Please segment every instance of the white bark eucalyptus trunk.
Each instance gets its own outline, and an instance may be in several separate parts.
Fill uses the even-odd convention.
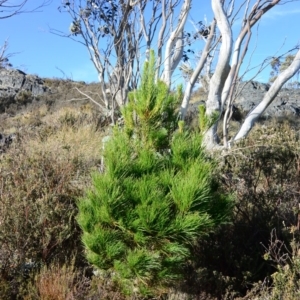
[[[223,89],[221,103],[221,112],[227,106],[224,114],[223,125],[223,138],[224,146],[228,148],[228,130],[229,122],[231,118],[234,92],[236,88],[239,71],[242,64],[247,53],[252,34],[251,29],[263,16],[266,13],[280,2],[280,0],[267,1],[261,2],[261,0],[257,0],[249,13],[248,12],[250,1],[251,0],[247,0],[243,21],[242,25],[241,30],[236,40],[233,48],[233,52],[231,62],[231,69],[229,74],[227,78]],[[247,35],[247,39],[245,42],[243,41]]]
[[[210,82],[208,98],[206,104],[206,113],[208,117],[212,117],[216,114],[221,114],[221,96],[225,81],[227,77],[230,70],[230,66],[229,63],[231,55],[232,49],[232,34],[231,27],[229,23],[228,18],[223,8],[223,1],[219,0],[212,0],[212,7],[218,27],[220,31],[222,38],[222,43],[220,49],[219,57],[214,74],[211,79]],[[210,128],[209,128],[204,137],[204,141],[205,147],[209,149],[214,147],[218,143],[217,130],[217,124],[215,124]]]
[[[164,70],[161,78],[170,88],[171,82],[172,75],[174,71],[179,63],[182,57],[183,51],[183,34],[184,28],[191,6],[192,0],[184,0],[181,10],[177,26],[171,33],[166,45],[165,54]]]
[[[211,50],[211,47],[213,39],[215,33],[215,29],[216,23],[214,19],[210,27],[210,32],[200,58],[195,69],[186,86],[183,100],[181,105],[180,116],[181,119],[184,119],[186,114],[192,92],[192,90],[206,62],[209,55],[209,51]]]
[[[277,94],[285,83],[292,77],[293,77],[300,68],[300,51],[299,49],[292,63],[286,70],[279,74],[279,75],[272,85],[269,90],[265,95],[263,99],[248,115],[245,120],[236,136],[235,135],[234,141],[236,141],[247,136],[249,132],[252,128],[254,124],[272,102],[275,98]]]

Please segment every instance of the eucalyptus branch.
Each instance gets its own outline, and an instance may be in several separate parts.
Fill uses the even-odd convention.
[[[0,20],[2,19],[6,19],[14,16],[17,15],[25,13],[30,13],[39,12],[42,7],[49,5],[52,1],[53,0],[45,0],[40,4],[34,8],[29,10],[28,11],[25,7],[28,1],[28,0],[15,1],[5,0],[0,0]]]

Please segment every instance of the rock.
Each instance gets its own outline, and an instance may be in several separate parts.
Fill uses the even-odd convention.
[[[263,99],[265,95],[268,91],[271,85],[263,83],[255,81],[248,82],[241,82],[240,84],[236,99],[234,100],[232,120],[242,122],[246,115],[258,105]],[[278,94],[274,101],[270,105],[263,114],[262,118],[294,116],[300,117],[300,89],[289,89],[283,88]],[[198,116],[198,106],[205,103],[208,94],[204,94],[201,100],[190,104],[186,116],[186,121],[189,123]]]
[[[48,88],[44,84],[43,80],[37,76],[33,75],[28,75],[22,71],[17,69],[9,69],[1,68],[0,71],[0,98],[3,93],[11,93],[18,92],[21,90],[30,91],[34,97],[35,96],[43,94]]]
[[[283,88],[278,94],[273,102],[269,106],[264,113],[263,117],[283,117],[289,115],[300,116],[300,90],[294,89],[289,89]],[[237,109],[244,115],[248,113],[258,105],[263,99],[270,87],[270,85],[261,83],[255,81],[251,81],[243,86],[243,83],[241,91],[240,89],[240,94],[234,102]]]
[[[269,90],[270,86],[269,84],[262,83],[255,81],[250,81],[251,86],[252,84],[253,89],[257,90],[261,90],[264,91],[264,92]]]
[[[15,134],[5,135],[1,133],[0,134],[0,154],[4,152],[5,152],[5,151],[10,145],[16,137],[16,135]]]
[[[29,75],[20,70],[16,69],[12,69],[0,68],[0,112],[3,112],[10,104],[18,102],[27,102],[31,100],[37,96],[41,95],[49,91],[48,87],[45,86],[43,80],[37,76],[33,75]]]

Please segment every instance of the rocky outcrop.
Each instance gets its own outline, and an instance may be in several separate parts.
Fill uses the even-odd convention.
[[[55,89],[51,92],[49,88],[44,84],[44,80],[37,76],[27,74],[22,71],[15,69],[0,68],[0,113],[4,112],[11,104],[17,105],[19,107],[21,105],[26,104],[39,96],[46,94],[53,93]],[[271,85],[254,81],[250,81],[246,83],[240,83],[239,92],[234,102],[234,110],[233,119],[239,121],[245,117],[263,98],[265,94],[269,89]],[[300,117],[300,90],[283,88],[278,94],[276,98],[264,113],[263,117],[283,117],[287,115],[298,116]],[[202,98],[198,101],[190,104],[187,115],[188,119],[193,119],[198,113],[198,106],[205,103],[207,97],[203,94]]]
[[[49,90],[44,84],[44,81],[40,77],[33,75],[29,75],[21,71],[16,69],[12,69],[0,68],[0,112],[3,112],[10,104],[18,102],[23,102],[29,101],[36,97],[45,93]]]
[[[240,121],[263,100],[264,96],[270,88],[270,85],[262,83],[255,81],[251,81],[246,83],[241,83],[239,87],[239,91],[234,101],[233,112],[233,120]],[[271,103],[264,113],[262,117],[264,118],[275,117],[280,117],[291,116],[300,117],[300,89],[291,89],[283,88],[278,94],[274,101]],[[203,95],[201,100],[190,104],[187,115],[187,119],[193,118],[198,115],[198,106],[205,103],[207,95]]]
[[[283,88],[278,94],[273,102],[269,106],[264,113],[262,117],[283,117],[289,115],[300,116],[300,90],[294,89],[289,89]],[[236,100],[234,101],[236,109],[243,115],[247,114],[259,104],[262,100],[264,96],[270,88],[270,84],[265,84],[254,81],[251,81],[246,84],[241,84],[241,89],[238,95]]]

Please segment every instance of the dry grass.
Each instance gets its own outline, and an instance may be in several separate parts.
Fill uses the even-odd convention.
[[[69,256],[74,254],[76,268],[86,264],[81,254],[80,230],[75,220],[77,213],[76,201],[90,185],[90,177],[91,171],[96,170],[101,158],[101,141],[106,132],[106,127],[99,115],[88,102],[81,106],[61,106],[54,109],[43,102],[23,108],[12,116],[2,115],[0,133],[17,133],[17,138],[5,153],[0,155],[0,289],[5,290],[4,299],[16,296],[22,289],[27,279],[23,277],[23,265],[28,261],[40,262],[48,264],[49,269],[43,269],[37,278],[36,287],[41,296],[35,299],[68,299],[69,293],[70,282],[74,279],[73,272],[69,267],[59,268],[53,261],[69,263]]]
[[[101,141],[106,132],[106,128],[101,128],[97,114],[87,105],[80,109],[73,107],[63,107],[53,112],[49,112],[46,105],[42,105],[36,109],[20,113],[13,117],[6,120],[3,132],[7,134],[14,133],[18,134],[24,148],[36,153],[39,152],[54,152],[59,158],[59,153],[64,155],[67,149],[69,157],[80,156],[87,160],[98,159],[101,146]]]
[[[74,295],[76,291],[76,280],[77,274],[72,265],[68,266],[65,265],[61,267],[56,264],[54,264],[49,267],[43,267],[39,273],[35,277],[33,286],[27,290],[31,290],[30,295],[26,295],[24,298],[28,300],[38,299],[45,300],[67,300],[75,299]]]
[[[208,94],[209,93],[205,92],[205,90],[201,87],[199,88],[193,92],[191,98],[190,103],[192,103],[200,101],[206,101],[207,99]]]
[[[0,158],[0,299],[18,298],[30,300],[41,299],[49,300],[64,299],[123,299],[117,287],[109,280],[90,276],[86,278],[82,271],[86,266],[82,254],[83,250],[80,240],[80,231],[75,219],[77,212],[76,201],[90,185],[90,172],[96,170],[101,158],[102,139],[110,130],[106,120],[101,118],[100,113],[95,106],[88,101],[66,101],[81,95],[75,93],[74,85],[89,90],[92,94],[97,92],[97,84],[90,86],[80,83],[48,79],[47,83],[56,93],[22,107],[9,113],[0,115],[0,132],[5,134],[16,133],[18,138]],[[261,242],[268,244],[270,230],[275,226],[280,227],[283,219],[288,224],[294,223],[293,205],[298,203],[300,167],[299,156],[300,145],[298,129],[285,122],[270,120],[265,125],[257,124],[246,140],[236,145],[220,165],[219,173],[224,175],[223,180],[224,189],[235,195],[238,199],[233,223],[222,229],[220,233],[210,238],[196,254],[204,261],[204,265],[199,264],[198,277],[193,279],[202,294],[204,288],[221,298],[228,287],[235,292],[245,292],[245,285],[265,275],[268,268],[262,260]],[[31,281],[21,273],[22,264],[28,261],[40,261],[44,267],[39,270],[33,270]],[[201,90],[194,92],[193,101],[205,100],[205,93]],[[239,123],[233,121],[229,135],[233,136],[237,131]],[[69,261],[73,254],[74,262]]]
[[[48,266],[44,266],[33,276],[24,289],[22,293],[22,298],[25,300],[78,300],[93,299],[89,296],[91,288],[91,281],[82,271],[75,267],[74,260],[70,259],[69,264],[60,265],[60,264],[54,262]]]
[[[80,157],[84,162],[94,161],[100,158],[101,141],[105,132],[97,131],[96,124],[92,123],[83,122],[79,124],[82,113],[68,109],[64,110],[61,110],[49,116],[45,116],[42,121],[46,126],[40,130],[35,137],[25,142],[24,147],[38,154],[45,151],[57,154],[56,155],[57,159],[66,155],[70,158]],[[85,116],[87,120],[90,116]]]

